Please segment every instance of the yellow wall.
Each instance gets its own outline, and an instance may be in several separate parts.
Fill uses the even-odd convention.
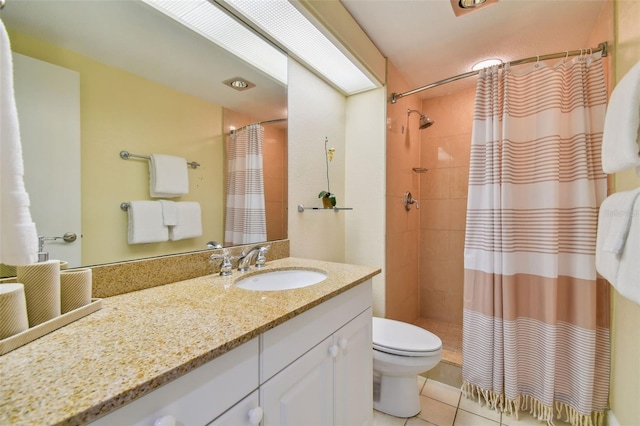
[[[202,249],[209,240],[222,241],[223,196],[224,192],[223,175],[224,160],[221,107],[112,67],[97,62],[71,51],[10,31],[12,47],[14,51],[79,72],[81,84],[82,232],[83,237],[82,264],[89,265]],[[157,153],[178,155],[201,164],[199,169],[189,169],[190,190],[188,194],[173,201],[200,201],[203,219],[203,237],[173,242],[131,245],[127,244],[127,214],[119,208],[121,202],[149,199],[149,179],[147,162],[143,160],[122,160],[119,156],[120,150],[142,155]]]
[[[636,425],[640,420],[640,346],[640,334],[637,329],[640,322],[640,306],[619,295],[616,291],[612,289],[612,367],[610,401],[611,409],[620,425]],[[615,63],[615,81],[619,81],[631,67],[640,61],[640,2],[636,0],[616,0],[616,40],[614,53]],[[626,171],[615,175],[615,191],[623,191],[635,188],[640,186],[640,180],[633,171]]]

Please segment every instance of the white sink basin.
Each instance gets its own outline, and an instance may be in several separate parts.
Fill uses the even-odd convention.
[[[248,290],[267,291],[274,291],[294,289],[313,285],[325,280],[327,278],[327,274],[317,271],[302,269],[295,269],[293,270],[281,270],[265,272],[252,275],[241,279],[236,282],[237,287]]]

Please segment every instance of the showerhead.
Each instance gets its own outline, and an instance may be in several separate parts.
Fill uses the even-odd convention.
[[[419,129],[425,129],[429,127],[434,124],[434,121],[420,111],[408,109],[407,112],[408,117],[413,111],[419,114],[420,114],[419,127]]]

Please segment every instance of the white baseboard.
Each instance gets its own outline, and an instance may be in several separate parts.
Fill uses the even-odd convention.
[[[612,410],[607,410],[607,412],[606,425],[611,426],[621,426],[617,420]]]

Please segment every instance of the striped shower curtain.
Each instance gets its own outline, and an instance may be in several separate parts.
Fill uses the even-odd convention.
[[[225,245],[233,245],[263,242],[267,240],[263,172],[263,158],[264,128],[258,124],[251,124],[232,135],[227,145],[227,172],[226,195],[225,232]]]
[[[472,136],[465,252],[463,332],[463,393],[500,411],[516,416],[521,409],[550,424],[555,417],[579,426],[601,424],[608,400],[609,366],[608,284],[596,279],[595,248],[598,207],[606,196],[606,176],[601,169],[601,145],[606,99],[602,60],[598,54],[550,65],[538,63],[523,70],[491,68],[480,73],[476,94]]]

